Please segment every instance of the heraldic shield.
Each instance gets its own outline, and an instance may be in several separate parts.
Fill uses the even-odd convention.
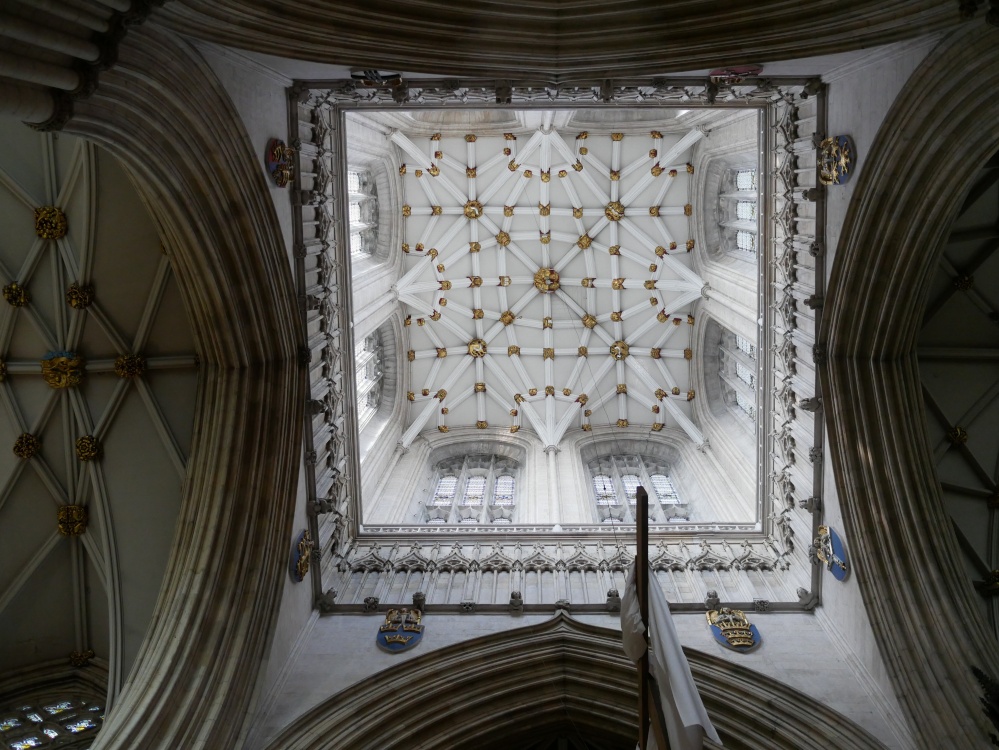
[[[712,634],[716,641],[727,648],[742,652],[750,651],[761,643],[761,636],[756,626],[751,624],[743,611],[729,608],[723,607],[717,610],[712,610],[707,613],[707,618]]]
[[[813,542],[809,549],[809,555],[813,562],[823,563],[838,581],[844,581],[849,573],[849,565],[843,542],[836,532],[830,526],[823,525],[819,527],[819,535]]]
[[[405,651],[417,646],[422,638],[424,627],[421,623],[422,615],[420,609],[403,608],[388,610],[384,623],[379,628],[376,638],[376,644],[384,650],[394,653]]]

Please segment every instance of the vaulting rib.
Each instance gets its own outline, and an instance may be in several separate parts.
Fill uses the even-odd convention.
[[[434,163],[406,136],[398,131],[395,131],[388,137],[405,152],[411,156],[420,167],[428,171]],[[441,173],[434,179],[461,204],[466,203],[467,197],[445,174]]]
[[[437,398],[430,398],[422,411],[402,436],[401,443],[404,447],[408,448],[416,437],[424,427],[432,414],[439,404]],[[441,388],[446,391],[450,389],[461,375],[466,371],[474,359],[470,356],[464,356],[452,371]]]

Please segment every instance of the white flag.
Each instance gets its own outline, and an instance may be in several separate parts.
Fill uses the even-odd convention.
[[[666,599],[650,567],[649,572],[649,620],[650,669],[659,689],[666,725],[666,729],[672,750],[702,750],[704,736],[720,744],[720,740],[703,706],[673,624]],[[630,571],[622,600],[621,621],[624,650],[629,658],[637,663],[646,650],[636,584],[636,560]],[[654,738],[650,736],[648,750],[658,750]]]

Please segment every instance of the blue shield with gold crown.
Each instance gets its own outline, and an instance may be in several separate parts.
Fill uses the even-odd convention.
[[[411,608],[389,609],[376,637],[376,644],[384,650],[394,653],[405,651],[414,647],[421,641],[425,625],[421,624],[422,614],[420,610]]]
[[[750,651],[760,644],[761,636],[756,626],[751,624],[743,611],[729,608],[723,607],[716,610],[712,610],[707,613],[707,618],[712,634],[716,641],[727,648],[742,652]]]
[[[836,532],[831,527],[824,525],[819,525],[818,534],[809,549],[809,556],[813,562],[824,564],[837,580],[844,581],[849,573],[849,565],[843,542]]]
[[[849,136],[839,135],[827,138],[821,142],[818,151],[819,181],[824,185],[841,185],[846,183],[852,175],[855,153],[853,141]]]

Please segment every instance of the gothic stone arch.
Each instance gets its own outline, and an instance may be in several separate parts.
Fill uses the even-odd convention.
[[[637,672],[624,655],[619,632],[575,621],[562,612],[547,622],[466,641],[416,658],[357,683],[300,716],[268,746],[268,750],[392,750],[417,747],[423,750],[453,750],[458,747],[491,750],[512,747],[514,739],[535,740],[567,726],[586,737],[601,738],[616,747],[634,746],[637,730]],[[854,750],[883,747],[875,738],[848,719],[799,692],[759,673],[687,648],[692,672],[712,720],[729,750],[769,750],[799,748],[850,748]]]

